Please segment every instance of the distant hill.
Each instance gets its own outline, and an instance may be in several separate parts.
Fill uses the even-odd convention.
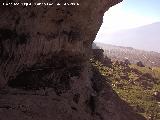
[[[106,44],[100,43],[96,43],[96,47],[97,45],[98,47],[103,49],[104,51],[104,55],[106,55],[112,59],[113,60],[118,60],[122,61],[126,59],[127,59],[132,63],[137,63],[138,61],[142,61],[144,65],[153,67],[156,66],[160,67],[160,53],[151,51],[152,52],[141,50],[135,49],[131,47],[127,47],[117,46]],[[95,44],[94,46],[92,46],[94,49]]]
[[[112,33],[108,33],[103,36],[103,38],[97,38],[104,41],[109,41],[106,43],[110,44],[122,46],[128,46],[133,47],[137,49],[141,49],[149,51],[153,51],[160,52],[160,22],[156,22],[158,23],[155,23],[147,25],[140,27],[124,30],[119,31]]]

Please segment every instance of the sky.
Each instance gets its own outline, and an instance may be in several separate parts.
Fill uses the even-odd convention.
[[[106,41],[101,41],[101,39],[103,36],[104,35],[125,29],[135,28],[141,26],[157,22],[160,22],[160,0],[122,0],[124,1],[110,8],[104,15],[103,19],[103,23],[98,33],[95,41],[99,42],[99,41],[107,43],[107,39]]]

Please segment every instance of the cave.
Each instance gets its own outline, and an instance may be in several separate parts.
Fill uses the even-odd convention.
[[[22,4],[15,6],[13,4],[3,5],[3,3],[19,3],[19,0],[1,0],[0,5],[0,30],[0,113],[1,119],[6,120],[54,120],[113,120],[143,120],[144,118],[137,114],[136,114],[129,110],[126,104],[120,100],[116,94],[110,87],[105,87],[102,79],[94,79],[92,76],[98,73],[94,71],[88,61],[91,55],[91,50],[92,44],[103,21],[103,15],[108,9],[122,1],[123,0],[72,0],[73,2],[78,3],[78,5],[66,6],[65,3],[71,2],[68,0],[58,0],[54,1],[55,5],[49,6],[44,5],[40,6],[31,5],[25,6]],[[33,3],[38,3],[38,0],[27,0],[24,2]],[[53,1],[47,0],[45,2],[51,2]],[[89,104],[85,104],[87,100]],[[97,82],[96,80],[101,80]]]

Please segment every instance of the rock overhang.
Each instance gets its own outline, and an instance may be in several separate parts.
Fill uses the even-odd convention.
[[[0,10],[2,14],[0,14],[0,46],[1,50],[0,55],[0,77],[2,86],[12,77],[16,76],[19,73],[16,71],[21,71],[22,69],[29,68],[37,63],[41,64],[47,59],[51,59],[55,54],[59,53],[58,57],[64,56],[60,53],[64,53],[69,56],[82,56],[81,59],[87,58],[90,56],[92,43],[93,42],[100,27],[102,23],[103,19],[104,12],[114,5],[122,1],[123,0],[71,0],[73,1],[65,0],[64,1],[58,0],[53,2],[56,3],[52,6],[33,6],[35,5],[28,6],[16,5],[18,6],[8,5],[3,5],[3,3],[37,3],[42,1],[36,0],[27,0],[22,2],[19,0],[2,0],[1,3]],[[66,3],[78,3],[78,5],[63,5]],[[45,2],[51,2],[50,0],[46,0]],[[57,3],[62,4],[57,6]],[[65,59],[68,59],[67,55]]]

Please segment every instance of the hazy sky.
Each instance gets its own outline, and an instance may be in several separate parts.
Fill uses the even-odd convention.
[[[103,18],[104,18],[103,23],[99,31],[97,36],[96,41],[99,41],[99,38],[103,37],[103,35],[108,33],[118,31],[116,30],[127,29],[132,28],[149,24],[160,21],[160,0],[122,0],[124,1],[110,8],[109,11],[106,12]]]

